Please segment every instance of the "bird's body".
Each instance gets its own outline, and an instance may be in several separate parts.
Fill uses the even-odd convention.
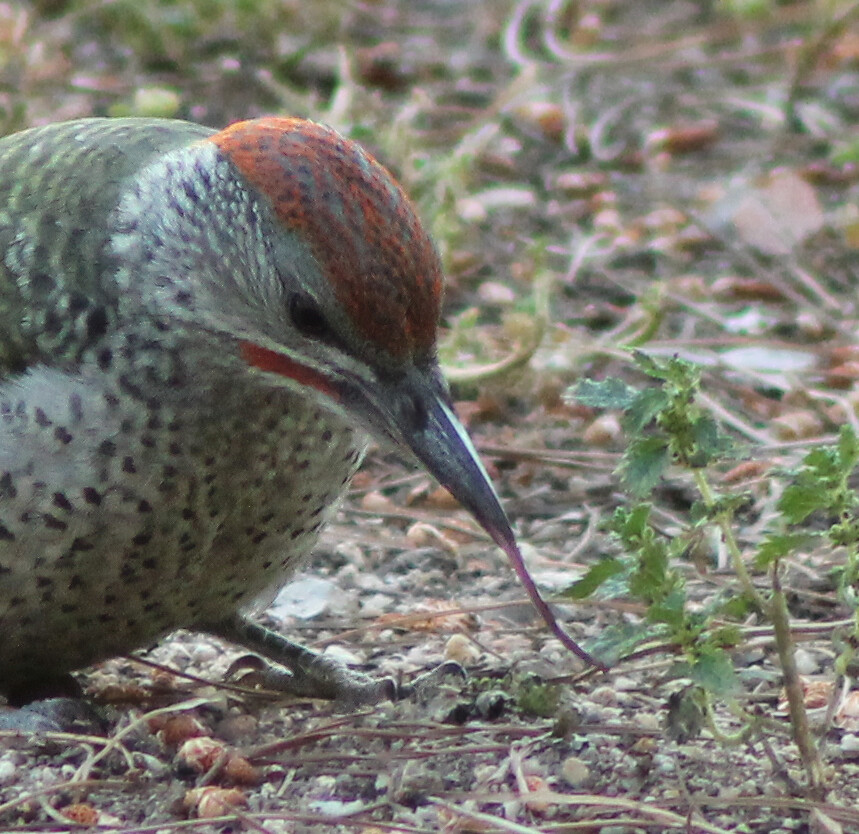
[[[229,373],[237,353],[208,330],[170,325],[169,318],[143,304],[134,280],[152,280],[152,275],[130,274],[116,250],[117,205],[147,161],[212,133],[184,122],[90,121],[32,132],[0,143],[0,249],[4,254],[0,278],[3,372],[0,400],[0,687],[50,671],[69,670],[143,645],[178,627],[212,624],[288,577],[312,544],[356,468],[364,441],[342,419],[306,396],[282,386],[261,385],[258,372]],[[171,196],[192,210],[193,199],[182,193]]]
[[[140,647],[181,626],[207,630],[264,649],[267,640],[238,612],[287,578],[310,548],[357,468],[368,432],[411,453],[457,495],[508,553],[516,549],[510,528],[469,440],[454,416],[435,360],[435,339],[441,299],[441,270],[437,255],[405,195],[384,168],[334,131],[301,119],[247,121],[218,132],[175,120],[84,120],[29,130],[0,140],[0,691],[14,692],[34,682]]]

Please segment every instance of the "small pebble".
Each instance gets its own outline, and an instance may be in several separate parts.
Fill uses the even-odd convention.
[[[2,759],[0,762],[0,785],[8,784],[14,780],[17,770],[17,768],[13,761],[9,759]]]
[[[804,675],[811,675],[817,672],[819,668],[819,664],[815,655],[802,648],[797,648],[794,655],[798,673]]]
[[[256,730],[258,725],[258,721],[254,716],[246,714],[230,715],[215,726],[215,732],[216,736],[230,743],[236,743],[245,738],[251,737]]]
[[[583,440],[587,446],[606,447],[620,440],[622,434],[622,428],[618,416],[612,412],[598,416],[584,431]]]
[[[618,704],[617,692],[613,685],[604,685],[596,687],[592,692],[590,700],[594,703],[608,706]]]
[[[587,764],[579,758],[575,756],[570,756],[564,760],[561,766],[561,772],[564,779],[570,786],[574,788],[581,787],[590,777],[590,770]]]
[[[444,653],[445,660],[452,660],[464,666],[473,665],[480,656],[481,652],[470,639],[461,634],[454,634],[448,640],[445,646]]]
[[[513,304],[516,300],[516,293],[508,286],[499,282],[485,281],[478,287],[478,295],[480,299],[488,304],[499,305],[506,305]]]
[[[640,711],[636,717],[636,722],[639,728],[645,730],[657,731],[662,729],[662,720],[661,716],[653,712],[648,712]]]

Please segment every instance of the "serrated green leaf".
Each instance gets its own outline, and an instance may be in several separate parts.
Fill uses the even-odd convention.
[[[623,410],[628,409],[636,399],[637,391],[618,378],[610,378],[605,380],[599,381],[584,379],[580,381],[565,392],[564,397],[568,401],[572,400],[593,408]]]
[[[759,546],[755,559],[756,568],[765,569],[775,561],[794,553],[798,548],[808,543],[814,534],[807,531],[800,532],[786,532],[769,535]]]
[[[729,654],[723,648],[709,645],[704,647],[692,663],[689,676],[692,680],[715,695],[724,696],[735,692],[738,687],[737,677]]]
[[[751,600],[742,595],[737,595],[725,601],[720,610],[723,616],[730,617],[739,620],[745,620],[749,614],[755,612],[755,607]]]
[[[669,450],[666,440],[658,436],[638,438],[630,443],[624,455],[619,469],[619,473],[629,490],[637,497],[641,497],[651,492],[659,481],[666,469],[670,461]]]
[[[732,443],[729,437],[721,432],[715,420],[708,414],[702,414],[692,422],[692,434],[699,455],[702,459],[700,463],[696,459],[695,466],[704,466],[715,458],[720,457],[732,448]]]
[[[755,500],[750,492],[740,492],[732,494],[722,494],[717,497],[711,508],[712,517],[725,513],[735,513],[742,509],[749,509],[755,505]]]
[[[840,472],[840,465],[837,459],[837,451],[831,447],[821,447],[810,451],[803,460],[803,471],[799,472],[798,480],[804,480],[810,482],[814,480],[824,480],[828,486],[835,486]],[[815,484],[819,488],[823,484]]]
[[[604,558],[592,565],[584,576],[569,587],[561,594],[572,599],[583,599],[588,597],[608,580],[627,569],[625,563],[619,559],[611,558]]]
[[[827,491],[812,484],[807,485],[793,484],[785,489],[777,505],[778,509],[789,523],[797,524],[802,522],[813,512],[828,505]]]
[[[827,532],[829,540],[837,547],[851,547],[859,541],[859,521],[854,516],[832,525]]]
[[[664,381],[666,372],[664,364],[645,352],[638,350],[634,350],[632,354],[634,362],[638,369],[647,375]]]
[[[639,503],[630,508],[626,507],[618,507],[612,515],[609,525],[609,530],[618,537],[623,544],[631,549],[639,546],[640,541],[648,530],[649,518],[651,507],[648,503]]]
[[[588,650],[609,666],[613,665],[621,658],[633,651],[644,642],[661,639],[658,628],[646,629],[639,623],[622,622],[610,625],[600,630],[597,636],[588,641]]]
[[[637,435],[665,409],[670,405],[670,399],[667,393],[661,388],[650,388],[639,392],[624,414],[622,420],[622,426],[625,432],[631,436]]]
[[[645,601],[650,605],[664,601],[676,586],[675,578],[669,571],[668,546],[665,538],[656,536],[652,535],[644,537],[637,550],[637,567],[630,577],[629,583],[630,593],[634,596]]]
[[[682,626],[686,618],[685,609],[686,594],[679,589],[674,589],[659,602],[652,604],[648,610],[648,621],[653,622],[661,622],[676,630]]]
[[[699,366],[673,355],[666,364],[665,371],[665,381],[674,386],[680,391],[694,392],[700,385],[700,378],[701,374]]]
[[[701,500],[695,500],[692,504],[689,510],[688,515],[690,523],[694,526],[698,526],[707,523],[713,519],[713,513],[709,504]]]
[[[744,639],[742,631],[737,625],[727,624],[714,629],[710,634],[710,640],[714,646],[727,647],[733,647],[739,645]]]

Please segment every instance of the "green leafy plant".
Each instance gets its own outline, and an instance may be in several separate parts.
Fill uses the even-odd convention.
[[[811,450],[784,489],[777,504],[778,515],[769,534],[751,555],[755,569],[770,575],[770,588],[753,583],[737,538],[737,511],[747,499],[744,495],[720,494],[712,484],[712,467],[734,455],[733,444],[696,398],[701,384],[700,368],[676,357],[662,360],[635,351],[632,356],[636,368],[657,384],[638,390],[619,380],[582,381],[567,396],[588,406],[622,411],[622,426],[629,440],[618,471],[633,500],[616,510],[607,525],[622,554],[602,559],[567,591],[571,598],[628,596],[642,604],[648,629],[634,628],[626,624],[605,631],[594,651],[611,659],[667,646],[677,657],[670,675],[688,682],[669,710],[669,729],[677,738],[686,737],[704,722],[723,741],[741,740],[759,729],[760,721],[745,712],[733,698],[738,682],[729,652],[742,638],[736,619],[755,609],[772,627],[785,682],[793,735],[814,792],[823,788],[823,772],[805,712],[804,698],[796,669],[787,604],[780,580],[783,558],[816,538],[845,550],[845,563],[838,576],[839,598],[856,613],[855,635],[859,633],[859,498],[848,481],[859,463],[859,439],[850,427],[843,428],[836,446]],[[707,605],[690,606],[679,561],[713,530],[729,554],[737,579],[737,589],[714,597]],[[684,473],[693,481],[698,495],[680,532],[659,530],[648,495],[670,474]],[[733,737],[720,733],[713,719],[712,698],[720,697],[743,724]],[[804,528],[813,513],[827,521],[816,533]],[[848,648],[837,666],[842,673],[852,656]]]
[[[837,593],[843,604],[853,612],[854,624],[852,639],[837,658],[836,671],[843,675],[855,654],[855,646],[859,641],[859,495],[849,482],[859,463],[859,438],[851,426],[843,426],[836,445],[813,449],[807,453],[789,485],[784,490],[777,505],[782,523],[759,546],[755,561],[756,567],[777,573],[781,561],[798,547],[822,542],[834,548],[843,548],[845,556],[843,564],[835,572]],[[812,515],[822,516],[827,523],[818,529],[808,529],[806,525]]]
[[[662,362],[637,351],[632,355],[637,368],[660,384],[639,391],[614,378],[602,382],[582,381],[570,395],[589,407],[621,409],[623,430],[630,439],[618,471],[637,504],[616,509],[608,528],[625,555],[599,561],[567,592],[575,599],[598,593],[627,594],[646,605],[646,620],[653,626],[645,633],[622,626],[605,632],[597,652],[615,658],[649,641],[672,646],[680,657],[673,675],[688,678],[712,692],[729,693],[736,688],[735,674],[725,648],[737,642],[736,630],[712,625],[723,599],[704,611],[691,611],[682,577],[674,566],[704,526],[720,513],[730,512],[715,496],[702,474],[705,467],[731,450],[730,440],[720,432],[713,418],[694,402],[700,382],[699,368],[675,357]],[[684,535],[670,537],[659,531],[652,520],[652,505],[643,500],[663,478],[670,466],[682,466],[693,472],[703,497]]]

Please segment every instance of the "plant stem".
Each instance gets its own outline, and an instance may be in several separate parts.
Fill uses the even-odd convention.
[[[809,729],[804,697],[795,662],[794,645],[791,638],[788,610],[779,575],[779,565],[776,561],[772,567],[772,581],[773,593],[769,609],[774,628],[775,640],[784,677],[784,682],[794,739],[807,774],[812,792],[817,796],[822,795],[824,784],[823,772],[817,749]]]
[[[726,733],[720,730],[716,722],[711,696],[707,690],[703,690],[705,706],[705,719],[708,728],[716,741],[722,744],[734,746],[747,741],[755,729],[754,725],[749,716],[737,705],[735,700],[731,699],[728,705],[732,713],[743,721],[743,725],[734,733]]]
[[[729,518],[723,511],[716,518],[723,540],[731,558],[733,566],[744,592],[753,602],[760,612],[766,613],[768,606],[754,585],[747,570]],[[699,491],[706,506],[711,509],[716,503],[715,495],[702,469],[693,469],[692,473]]]

